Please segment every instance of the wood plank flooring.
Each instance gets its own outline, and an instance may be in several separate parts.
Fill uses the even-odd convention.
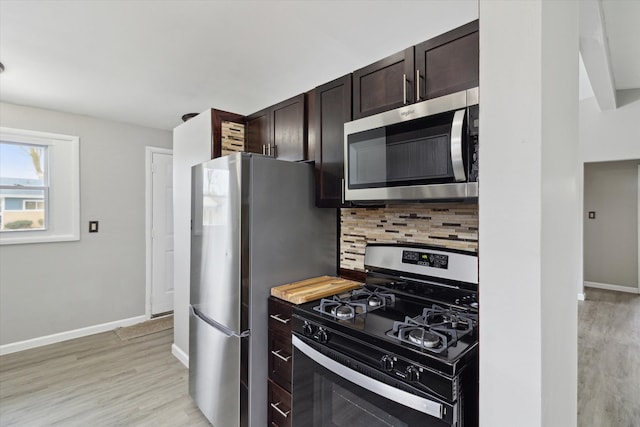
[[[586,288],[586,301],[579,302],[578,337],[578,427],[640,427],[640,295]]]
[[[201,426],[209,425],[190,399],[187,392],[188,370],[171,355],[173,329],[122,342],[114,332],[107,332],[0,357],[0,426]],[[578,338],[578,427],[640,427],[640,296],[587,288],[587,300],[579,303]]]
[[[122,342],[114,332],[107,332],[8,355],[0,357],[0,426],[202,426],[210,425],[188,396],[188,371],[171,353],[173,329],[163,331]]]

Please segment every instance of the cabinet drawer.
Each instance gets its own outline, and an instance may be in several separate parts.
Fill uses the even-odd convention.
[[[269,402],[268,413],[269,425],[273,427],[287,427],[291,426],[291,394],[279,386],[274,381],[268,380],[268,396]]]
[[[274,333],[269,333],[269,377],[280,384],[284,388],[289,391],[291,390],[292,362],[292,351],[291,336]]]
[[[292,304],[286,302],[274,297],[269,297],[268,307],[269,313],[269,322],[268,326],[270,330],[286,335],[290,335],[291,331]]]

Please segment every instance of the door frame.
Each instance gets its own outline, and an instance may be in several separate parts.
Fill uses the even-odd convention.
[[[152,273],[152,253],[153,243],[152,234],[153,216],[152,181],[153,183],[152,168],[153,154],[166,154],[173,155],[173,150],[164,148],[150,146],[146,146],[145,149],[145,248],[145,284],[146,288],[145,293],[145,315],[146,319],[151,319]]]

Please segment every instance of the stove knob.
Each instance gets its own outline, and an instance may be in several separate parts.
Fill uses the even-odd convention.
[[[380,360],[380,365],[382,369],[386,371],[390,371],[393,369],[394,365],[394,361],[391,355],[384,355]]]
[[[303,326],[303,333],[305,336],[309,336],[313,335],[314,329],[313,325],[308,322],[305,322]]]
[[[328,335],[325,329],[320,327],[314,336],[314,337],[317,341],[324,344],[325,343],[328,341]]]
[[[405,371],[407,379],[412,382],[420,380],[419,379],[419,371],[417,367],[413,366],[408,366]]]

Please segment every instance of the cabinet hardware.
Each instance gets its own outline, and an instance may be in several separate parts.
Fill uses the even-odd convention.
[[[341,183],[341,197],[342,205],[346,204],[345,203],[345,180],[346,179],[342,178]]]
[[[273,315],[272,313],[269,317],[281,323],[285,324],[289,323],[290,319],[285,319],[281,318],[279,314]]]
[[[273,351],[273,349],[271,352],[272,354],[285,362],[287,362],[291,359],[291,355],[286,357],[280,354],[280,353],[282,350]]]
[[[280,409],[279,406],[281,403],[282,402],[278,402],[276,403],[270,403],[270,406],[280,414],[284,417],[287,418],[290,412],[290,410],[285,412]]]
[[[420,80],[420,74],[419,69],[416,69],[416,102],[420,101],[421,100],[420,93],[420,88],[419,90],[420,84],[419,85]]]
[[[403,74],[403,105],[406,105],[407,103],[407,84],[406,86],[407,81],[406,74]]]

